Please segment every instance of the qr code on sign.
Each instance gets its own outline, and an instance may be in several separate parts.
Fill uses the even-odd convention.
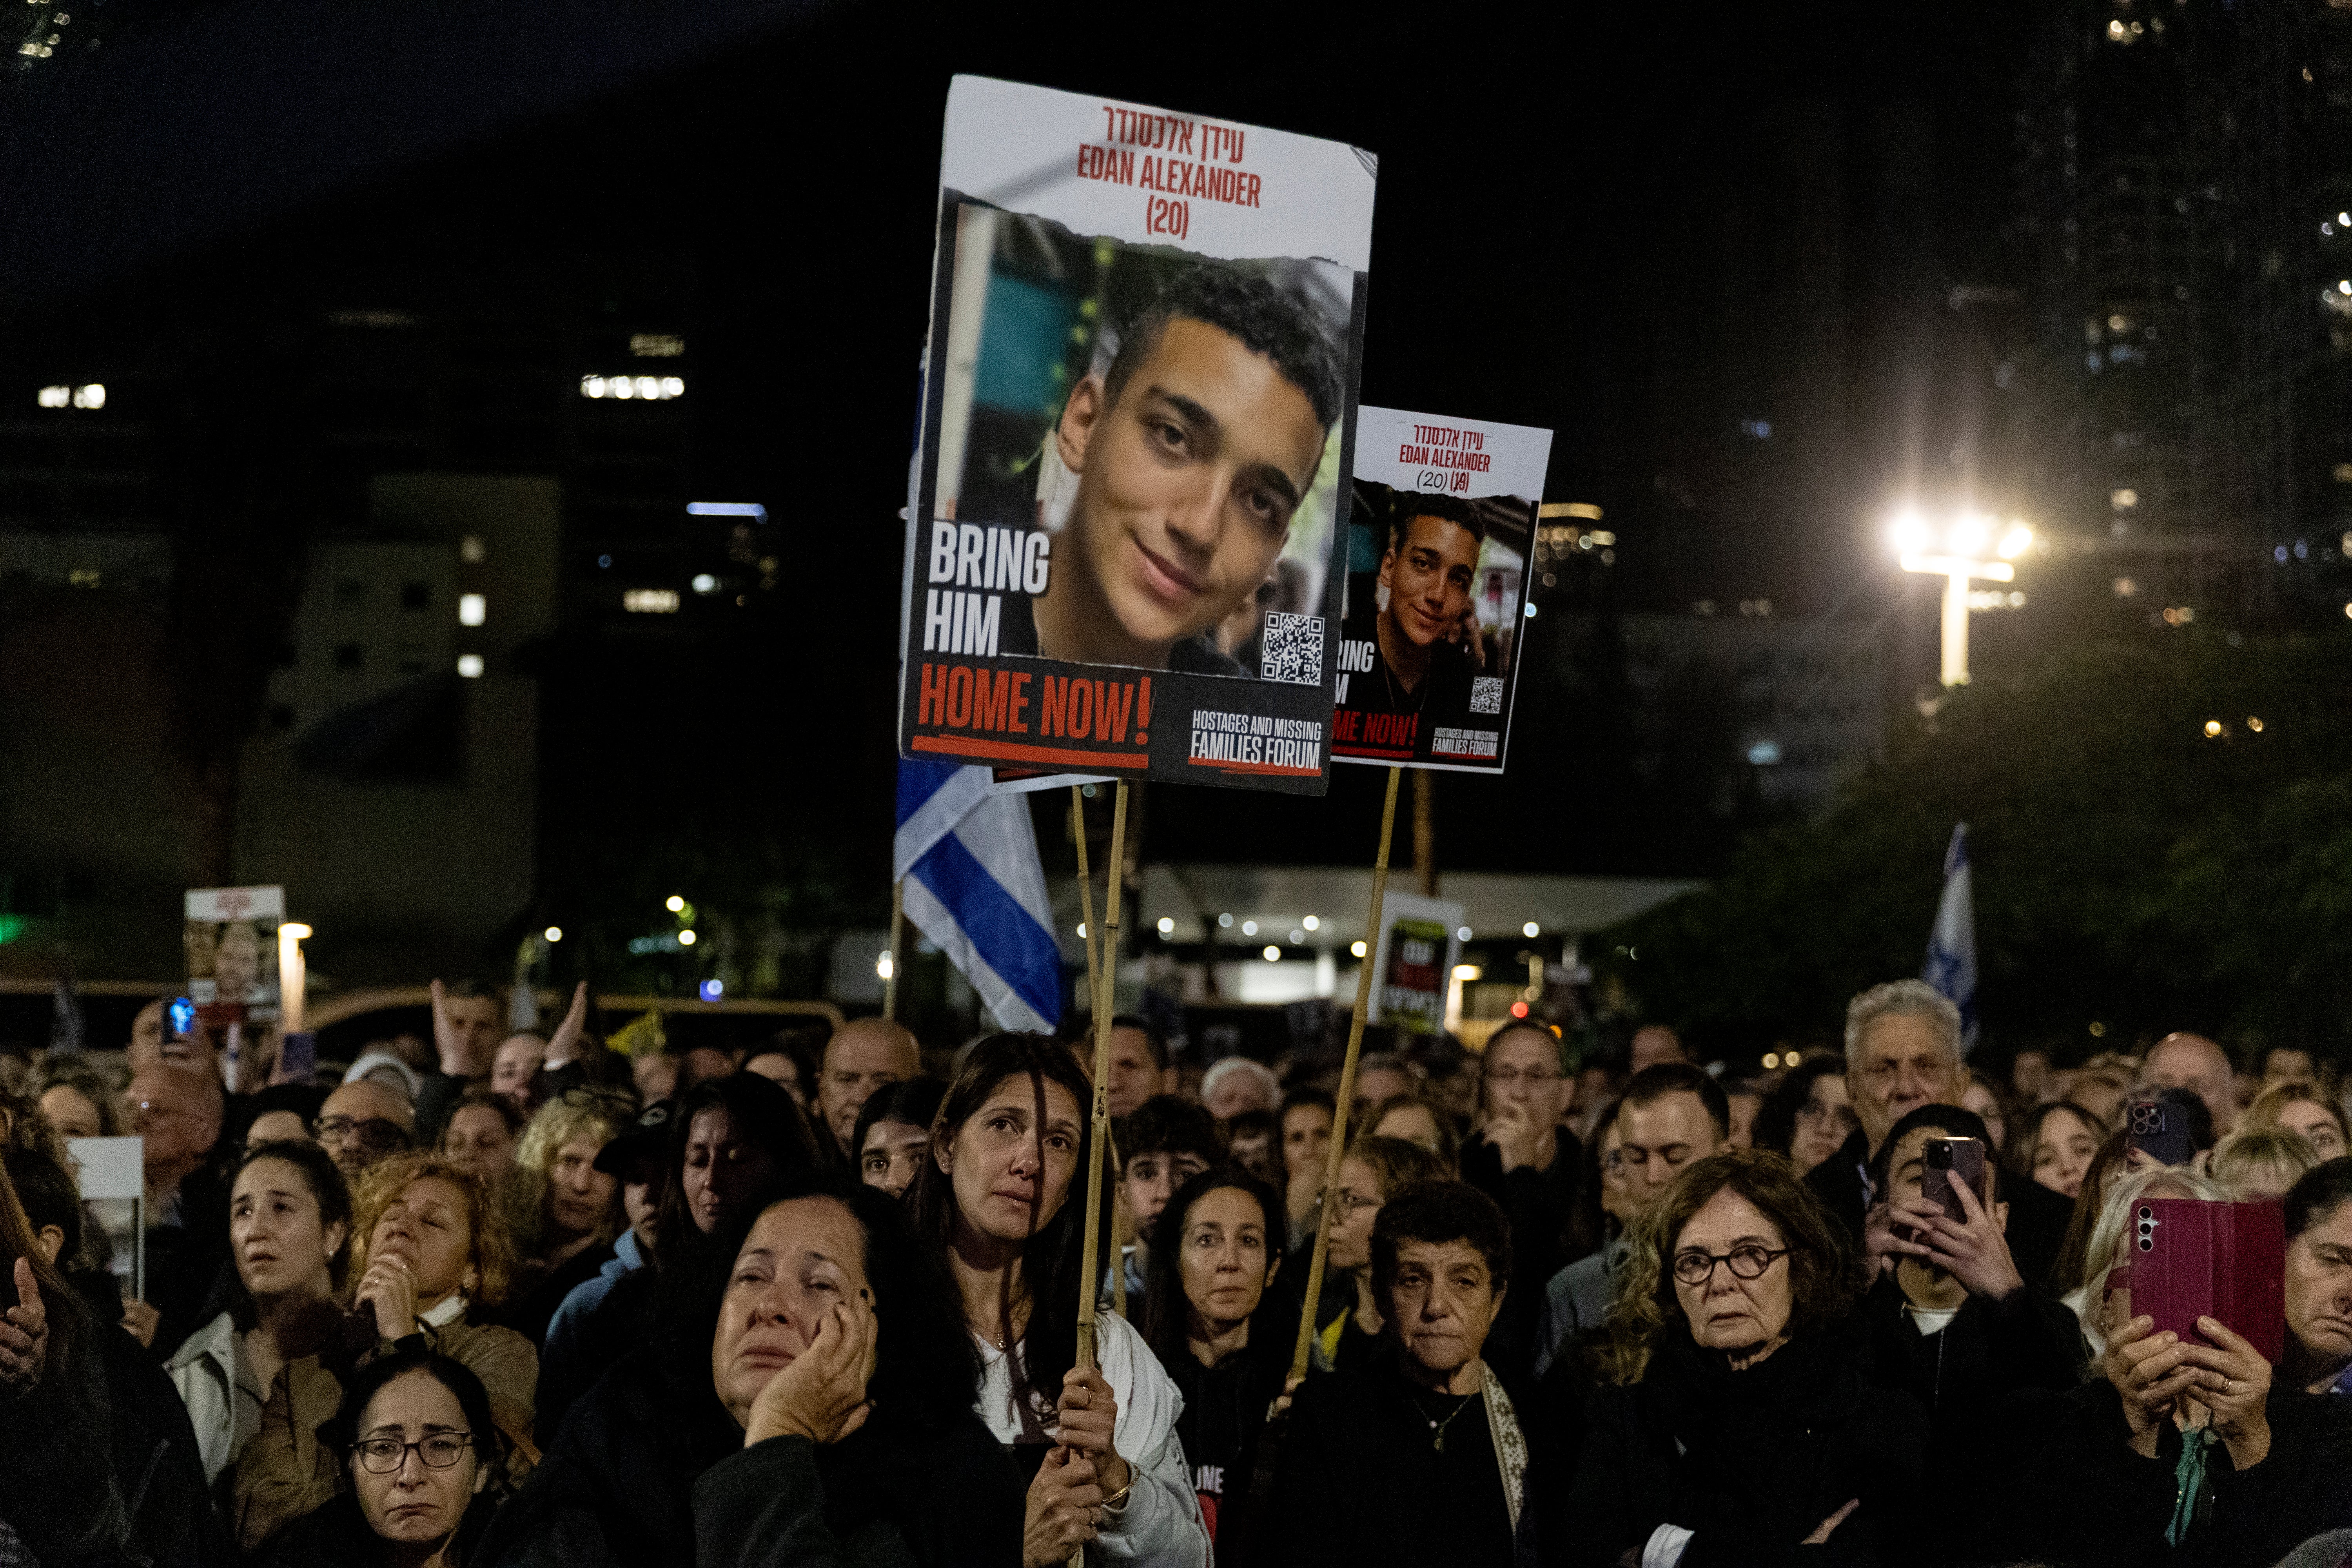
[[[1470,712],[1483,714],[1500,714],[1505,681],[1501,677],[1477,677],[1474,679],[1470,708]]]
[[[1260,679],[1303,685],[1320,685],[1323,673],[1324,618],[1320,616],[1267,611],[1263,622]]]

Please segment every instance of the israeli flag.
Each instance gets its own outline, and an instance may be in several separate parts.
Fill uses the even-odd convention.
[[[1963,1057],[1972,1051],[1978,1037],[1976,948],[1974,941],[1970,868],[1967,849],[1967,826],[1962,823],[1955,827],[1944,862],[1944,885],[1921,975],[1923,981],[1958,1007],[1961,1023]]]
[[[1003,1028],[1050,1032],[1061,1016],[1060,951],[1052,931],[1052,912],[1027,805],[1017,794],[997,794],[988,767],[903,760],[898,762],[894,876],[904,880],[903,910],[917,929],[949,955]]]

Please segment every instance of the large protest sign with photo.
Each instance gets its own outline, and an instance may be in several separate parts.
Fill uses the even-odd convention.
[[[904,577],[899,740],[904,756],[1026,769],[1318,793],[1326,787],[1374,179],[1371,155],[1337,142],[987,79],[957,77],[949,95],[919,452],[911,482]]]
[[[1552,432],[1526,426],[1367,407],[1360,409],[1332,751],[1337,759],[1487,773],[1504,768],[1528,604],[1528,574]]]

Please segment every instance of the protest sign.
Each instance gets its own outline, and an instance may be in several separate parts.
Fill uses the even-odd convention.
[[[948,100],[920,438],[904,545],[899,738],[902,755],[1025,769],[1321,793],[1327,783],[1331,700],[1374,182],[1372,157],[1338,142],[982,78],[957,77]]]
[[[243,1061],[249,1046],[280,1019],[280,965],[278,960],[278,929],[284,917],[284,893],[281,886],[193,889],[184,894],[184,937],[188,970],[188,1000],[215,1049],[225,1079],[233,1089],[243,1088]],[[174,1010],[168,1022],[165,1055],[175,1056],[187,1034]]]
[[[1431,1034],[1443,1028],[1449,979],[1461,950],[1458,933],[1466,914],[1462,903],[1401,894],[1389,894],[1381,912],[1378,945],[1372,954],[1375,980],[1370,997],[1370,1021],[1387,1024],[1402,1033]]]
[[[1341,630],[1332,750],[1335,759],[1492,773],[1504,768],[1528,600],[1528,575],[1551,431],[1366,406],[1360,411],[1346,608]]]
[[[143,1142],[142,1135],[67,1139],[67,1151],[87,1215],[98,1225],[107,1238],[110,1267],[127,1300],[144,1300],[143,1237],[146,1226]]]

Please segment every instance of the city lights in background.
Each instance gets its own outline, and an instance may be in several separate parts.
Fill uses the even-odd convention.
[[[691,579],[690,585],[698,595],[709,595],[717,591],[719,585],[717,577],[709,574],[698,574]]]
[[[673,894],[665,900],[665,908],[674,914],[681,912],[686,909],[686,901],[683,896]]]
[[[1156,922],[1156,929],[1162,938],[1171,937],[1175,928],[1175,922],[1171,917],[1161,916]]]
[[[1483,975],[1483,968],[1479,965],[1472,963],[1461,963],[1454,966],[1452,972],[1452,978],[1458,981],[1472,982],[1479,980]]]
[[[699,984],[698,992],[701,1000],[708,1003],[720,1001],[724,993],[724,984],[719,979],[706,979]]]
[[[543,939],[551,944],[560,942],[563,938],[563,932],[561,927],[551,925],[542,931]]]
[[[752,502],[697,501],[688,503],[688,515],[700,517],[745,517],[762,524],[768,521],[769,511],[762,503]]]
[[[679,334],[635,333],[629,339],[629,353],[635,357],[679,357],[685,353],[685,340]]]
[[[1473,939],[1473,932],[1471,927],[1464,926],[1457,929],[1456,935],[1458,940],[1467,942]]]
[[[107,389],[103,384],[93,383],[78,385],[53,384],[41,387],[37,394],[37,405],[41,408],[60,409],[70,407],[87,410],[103,409],[107,399]]]
[[[1522,926],[1523,936],[1531,939],[1538,937],[1540,932],[1540,928],[1537,921],[1528,921]]]
[[[473,653],[459,655],[457,663],[457,672],[463,679],[472,679],[481,678],[485,670],[485,662],[481,655]]]
[[[878,955],[876,965],[877,976],[887,983],[894,978],[894,963],[889,952],[886,951]]]
[[[1350,944],[1350,955],[1360,960],[1365,957],[1368,950],[1366,942],[1359,939]]]
[[[691,927],[678,931],[676,937],[680,946],[689,947],[695,944],[698,940],[698,934]]]
[[[2037,536],[2026,521],[1965,509],[1956,510],[1937,524],[1917,507],[1905,507],[1895,517],[1889,532],[1903,571],[1947,577],[1948,584],[1943,603],[1941,681],[1947,688],[1968,684],[1968,616],[1974,608],[2022,607],[2022,595],[1979,595],[1969,588],[1972,578],[2009,584],[2016,578],[2014,563],[2033,548]]]
[[[625,589],[621,596],[625,612],[642,614],[675,614],[680,609],[681,596],[675,589]]]
[[[458,602],[458,619],[461,626],[478,627],[487,624],[487,601],[485,594],[468,593],[460,595]]]
[[[580,384],[581,394],[587,398],[653,401],[669,400],[682,395],[685,389],[683,380],[677,376],[625,375],[609,376],[591,374],[583,377]]]
[[[1312,932],[1318,931],[1320,925],[1319,917],[1310,914],[1304,917],[1301,923],[1305,931]]]

